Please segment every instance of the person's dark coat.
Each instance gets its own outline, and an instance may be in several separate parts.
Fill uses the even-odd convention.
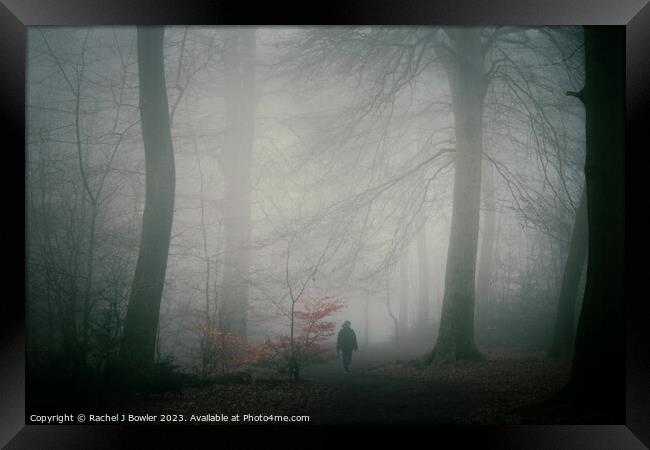
[[[355,332],[349,327],[342,327],[338,334],[337,343],[337,351],[348,352],[356,351],[358,347],[357,346],[357,341]]]

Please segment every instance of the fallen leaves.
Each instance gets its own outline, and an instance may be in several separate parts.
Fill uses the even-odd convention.
[[[554,408],[529,408],[552,397],[567,382],[570,367],[568,361],[544,359],[541,355],[491,354],[481,361],[461,361],[446,365],[424,367],[413,361],[392,362],[359,371],[352,377],[333,379],[323,378],[318,382],[292,382],[280,380],[260,380],[251,384],[216,384],[201,388],[189,388],[176,395],[167,395],[132,400],[128,406],[130,410],[153,413],[196,414],[311,415],[311,423],[433,423],[456,424],[561,423],[590,423],[570,412]]]

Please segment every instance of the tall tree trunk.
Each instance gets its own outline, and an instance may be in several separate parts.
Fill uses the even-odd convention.
[[[575,342],[574,358],[569,388],[582,402],[595,401],[620,419],[625,415],[625,344],[624,321],[624,181],[625,79],[625,28],[621,26],[585,26],[584,30],[585,52],[585,84],[582,93],[586,114],[586,148],[585,177],[587,194],[588,234],[588,257],[586,287]]]
[[[476,283],[476,308],[475,317],[477,329],[488,330],[491,326],[490,320],[491,302],[490,293],[492,282],[492,266],[496,228],[495,194],[494,177],[493,168],[489,162],[484,161],[482,188],[482,207],[480,215],[480,236]]]
[[[477,301],[481,303],[485,310],[489,308],[489,297],[492,273],[492,263],[494,247],[496,227],[495,190],[492,167],[488,167],[485,171],[485,177],[483,181],[483,226],[481,232],[481,242],[478,261],[476,288],[476,295]]]
[[[253,159],[253,147],[256,99],[255,92],[255,29],[245,27],[227,31],[224,57],[225,79],[226,130],[223,150],[220,160],[223,170],[225,190],[224,205],[225,264],[223,269],[222,300],[219,317],[221,331],[237,334],[246,340],[249,281],[251,226],[251,171]]]
[[[448,66],[448,74],[455,125],[456,147],[456,158],[451,227],[445,278],[445,288],[440,326],[437,341],[428,361],[441,362],[480,357],[474,338],[474,302],[475,274],[479,221],[482,150],[482,123],[483,101],[485,89],[484,58],[479,32],[477,28],[448,29],[454,56],[453,63]]]
[[[401,338],[403,342],[406,338],[408,333],[408,312],[410,288],[408,277],[408,248],[405,252],[400,261],[400,293],[398,317],[400,339]]]
[[[121,351],[121,356],[126,363],[143,364],[152,363],[154,358],[161,298],[164,285],[173,217],[175,186],[175,170],[164,69],[163,50],[164,27],[139,27],[137,33],[141,125],[144,144],[146,177],[145,200],[139,253],[126,316]]]
[[[583,189],[573,228],[569,250],[562,279],[553,339],[549,352],[550,357],[569,357],[573,349],[575,329],[575,314],[577,298],[583,269],[587,255],[588,233],[586,191]]]

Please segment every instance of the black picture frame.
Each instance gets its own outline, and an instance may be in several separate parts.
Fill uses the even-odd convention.
[[[430,437],[439,443],[450,438],[456,447],[468,443],[490,448],[546,448],[633,449],[650,447],[650,363],[647,296],[632,294],[634,282],[647,276],[643,265],[632,264],[633,253],[646,250],[643,233],[631,234],[631,213],[634,205],[647,205],[647,201],[632,201],[632,197],[643,198],[645,192],[631,189],[634,160],[648,149],[650,73],[650,9],[647,0],[500,0],[480,2],[471,0],[331,1],[297,5],[268,2],[257,4],[216,0],[152,0],[142,1],[106,0],[3,0],[0,9],[0,80],[3,136],[11,138],[4,147],[2,180],[5,204],[5,223],[12,226],[3,234],[5,243],[15,243],[14,250],[5,253],[6,273],[3,312],[0,317],[0,444],[10,449],[67,448],[113,448],[128,445],[134,439],[151,444],[162,439],[164,443],[185,442],[185,427],[174,427],[161,433],[159,427],[101,426],[25,425],[25,349],[24,284],[18,272],[26,268],[15,261],[24,260],[24,247],[17,238],[25,228],[16,211],[24,211],[24,199],[19,192],[20,167],[24,167],[25,67],[26,27],[32,25],[141,25],[168,24],[225,25],[229,24],[276,25],[370,24],[395,25],[618,25],[626,28],[627,99],[626,158],[626,252],[627,411],[625,424],[566,426],[430,427]],[[215,426],[191,430],[193,437],[210,433],[212,441],[237,433],[237,440],[247,436],[238,429]],[[267,428],[257,426],[262,434]]]

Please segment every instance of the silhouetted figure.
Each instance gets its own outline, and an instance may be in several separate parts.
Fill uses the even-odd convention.
[[[350,321],[346,320],[343,324],[341,329],[338,334],[337,343],[337,355],[342,352],[343,367],[345,372],[349,372],[349,368],[352,356],[352,352],[357,350],[357,341],[355,332],[352,330]]]

